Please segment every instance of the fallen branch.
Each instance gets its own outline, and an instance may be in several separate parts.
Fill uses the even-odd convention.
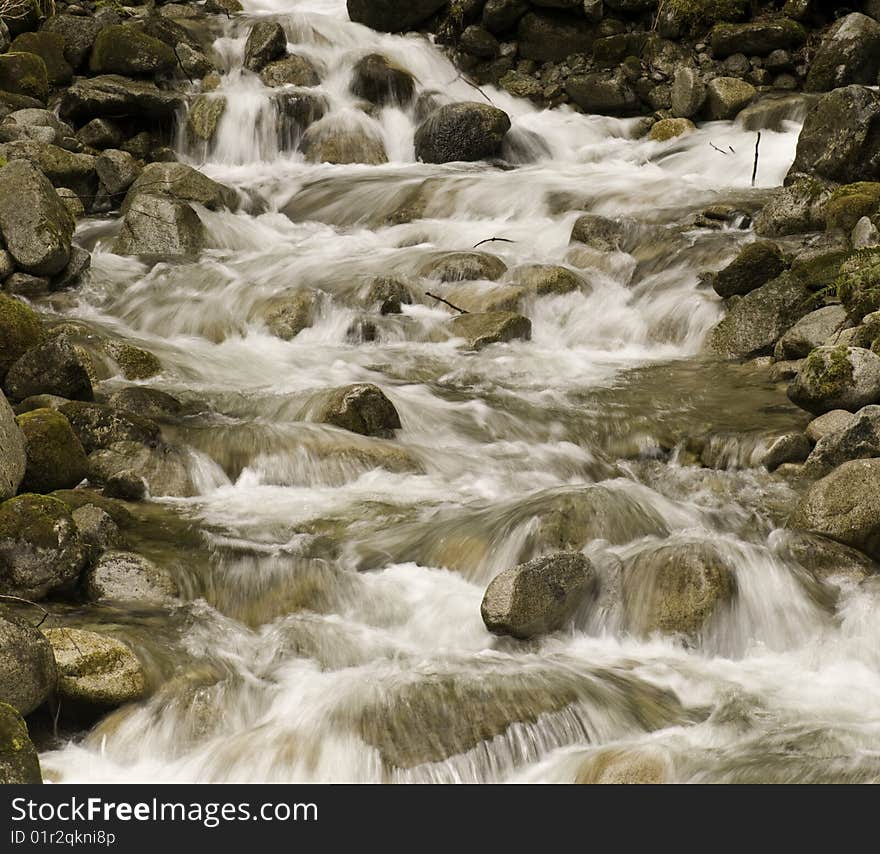
[[[712,148],[718,152],[725,156],[728,156],[728,152],[727,152],[722,149],[717,147],[715,144],[710,141],[709,143]]]
[[[33,601],[20,597],[7,594],[0,594],[0,600],[8,601],[33,607],[41,611],[43,615],[40,621],[35,627],[36,628],[40,627],[50,615],[50,614],[44,607]]]
[[[457,306],[445,299],[437,295],[430,292],[425,292],[426,296],[434,299],[444,304],[457,311],[461,314],[468,314],[468,311]]]
[[[172,49],[177,60],[181,70],[188,79],[190,83],[194,85],[194,80],[186,70],[183,65],[182,61],[178,53],[176,45],[172,45]]]
[[[760,131],[758,131],[755,149],[754,163],[751,184],[753,188],[756,184],[756,180],[759,162],[759,149],[762,135]]]
[[[493,237],[481,241],[472,247],[475,249],[487,243],[494,242],[500,242],[515,243],[516,241],[510,239],[498,237]]]

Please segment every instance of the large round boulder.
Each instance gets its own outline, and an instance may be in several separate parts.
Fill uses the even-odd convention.
[[[0,502],[7,500],[17,493],[25,473],[27,462],[24,438],[16,422],[14,413],[7,401],[4,394],[0,390]]]
[[[93,44],[89,64],[92,74],[114,74],[134,76],[152,76],[174,70],[178,64],[173,48],[134,25],[122,24],[107,26],[99,32]]]
[[[86,573],[84,589],[92,601],[125,601],[158,604],[164,603],[178,595],[178,588],[170,574],[147,559],[134,553],[122,551],[109,551],[104,553]]]
[[[506,113],[490,105],[472,102],[463,102],[444,105],[433,111],[418,128],[415,135],[415,148],[418,159],[430,163],[442,163],[458,161],[476,161],[500,155],[503,141],[511,126],[510,118]]]
[[[163,196],[139,192],[127,207],[121,229],[112,250],[121,255],[135,255],[154,258],[195,257],[203,250],[207,239],[205,227],[195,210],[188,203]]]
[[[56,688],[57,675],[55,662],[51,648],[39,631],[23,621],[0,618],[0,702],[10,705],[23,715],[27,715],[43,704]]]
[[[746,246],[740,251],[736,258],[713,276],[712,285],[717,294],[725,299],[734,296],[741,296],[747,294],[782,274],[786,267],[785,259],[777,244],[770,241],[757,241]]]
[[[137,442],[148,445],[158,443],[161,437],[161,431],[156,423],[133,413],[115,410],[107,405],[74,401],[59,406],[59,413],[68,420],[75,434],[87,454],[101,448],[106,448],[117,442]]]
[[[0,504],[0,591],[36,601],[52,593],[67,591],[74,587],[86,562],[87,554],[69,510],[62,502],[52,497],[29,494],[23,494]]]
[[[877,85],[880,69],[880,23],[866,15],[855,12],[844,17],[835,24],[827,34],[812,59],[804,88],[811,92],[824,92],[850,84]]]
[[[66,417],[58,411],[46,408],[39,408],[18,416],[17,422],[25,441],[27,463],[25,475],[21,487],[22,491],[36,493],[48,493],[58,489],[74,488],[87,475],[87,460],[85,451]]]
[[[590,562],[581,552],[560,552],[538,558],[502,572],[491,581],[485,592],[481,607],[483,621],[490,632],[526,639],[556,631],[564,626],[596,590],[596,575]]]
[[[880,357],[867,349],[841,345],[818,347],[810,353],[788,391],[789,398],[798,406],[816,415],[837,409],[855,411],[867,405],[880,402]]]
[[[54,339],[29,350],[12,365],[7,373],[4,388],[10,398],[18,402],[32,396],[47,394],[77,400],[92,400],[93,392],[86,356],[75,346],[64,340]]]

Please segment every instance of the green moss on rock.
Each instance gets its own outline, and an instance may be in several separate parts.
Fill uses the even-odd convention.
[[[76,486],[87,475],[87,460],[85,452],[66,417],[55,410],[44,408],[21,414],[16,420],[25,438],[27,462],[25,476],[20,489],[26,492],[45,493]]]
[[[93,46],[90,61],[90,68],[93,73],[100,74],[143,75],[150,76],[171,71],[176,67],[177,61],[173,49],[158,39],[153,37],[130,25],[114,25],[105,28],[99,33]]]
[[[859,182],[840,187],[835,190],[824,207],[826,226],[829,230],[841,230],[847,233],[851,232],[858,220],[865,216],[871,217],[880,212],[880,182]]]
[[[18,300],[0,293],[0,382],[4,379],[8,370],[15,361],[28,350],[42,343],[46,337],[39,317],[29,306]]]
[[[857,323],[866,315],[880,309],[880,247],[855,252],[842,266],[837,281],[837,293],[851,320]]]
[[[849,352],[847,346],[839,346],[830,351],[825,358],[819,350],[814,350],[807,358],[804,369],[813,379],[813,386],[818,397],[825,398],[835,398],[853,382],[853,369],[849,359]]]
[[[19,713],[11,706],[5,703],[0,703],[0,785],[18,785],[43,783],[37,751],[30,739],[26,723]]]
[[[104,348],[110,356],[119,366],[124,377],[129,380],[143,380],[151,378],[162,372],[162,364],[154,354],[126,342],[118,341],[107,341]]]
[[[23,52],[10,52],[0,55],[0,90],[17,95],[25,95],[45,102],[48,96],[48,74],[46,65],[42,58],[33,53]]]

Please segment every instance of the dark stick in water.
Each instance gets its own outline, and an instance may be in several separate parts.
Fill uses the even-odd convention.
[[[756,183],[756,179],[759,161],[759,149],[761,141],[761,132],[758,130],[755,151],[754,164],[751,184],[753,188]]]
[[[425,292],[425,295],[436,300],[443,303],[453,309],[463,314],[468,314],[468,311],[459,307],[455,305],[443,298],[437,295],[430,292]]]

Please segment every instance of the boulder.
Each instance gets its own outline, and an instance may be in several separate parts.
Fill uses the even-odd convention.
[[[0,505],[0,590],[6,593],[34,600],[38,600],[54,593],[68,591],[74,587],[86,563],[86,551],[67,507],[60,501],[52,497],[24,494],[11,499]]]
[[[159,443],[162,434],[157,424],[133,413],[116,410],[102,404],[73,401],[59,406],[59,412],[66,418],[88,455],[98,449],[109,447],[117,442],[129,441],[149,445]]]
[[[55,188],[65,187],[73,191],[83,200],[91,205],[95,197],[98,184],[96,169],[96,160],[93,156],[82,153],[72,153],[56,145],[28,140],[18,140],[5,146],[6,157],[9,161],[22,160],[30,162],[46,176]]]
[[[557,14],[549,11],[545,13],[532,12],[522,17],[518,25],[518,40],[519,54],[521,58],[541,62],[557,62],[566,59],[569,55],[590,53],[595,39],[595,29],[586,20],[563,14]]]
[[[90,366],[81,352],[74,346],[63,340],[51,340],[29,350],[10,367],[4,383],[4,389],[9,397],[16,401],[36,395],[51,394],[73,400],[92,400],[93,392],[89,371]]]
[[[69,261],[74,223],[67,210],[47,178],[31,163],[21,160],[12,160],[0,170],[0,229],[8,250],[22,270],[38,276],[50,276],[62,271]]]
[[[770,199],[754,218],[754,228],[756,233],[765,237],[772,237],[796,234],[824,229],[824,206],[831,193],[829,186],[824,182],[804,177],[774,192]]]
[[[714,546],[705,540],[684,543],[668,543],[650,546],[624,561],[622,587],[625,624],[635,635],[644,636],[654,633],[697,635],[713,615],[734,598],[737,588],[735,575]]]
[[[626,235],[626,229],[624,223],[595,214],[588,213],[582,215],[575,221],[570,238],[571,242],[580,242],[598,251],[607,252],[619,251]]]
[[[117,148],[123,143],[124,137],[119,125],[111,119],[95,118],[85,124],[76,134],[77,139],[84,145],[91,148],[101,150],[108,148]]]
[[[58,14],[49,18],[41,25],[41,32],[54,34],[63,40],[63,53],[66,60],[75,72],[83,68],[90,54],[96,38],[102,27],[101,22],[92,17],[66,14]]]
[[[815,444],[828,435],[845,430],[856,418],[855,414],[838,408],[825,413],[815,418],[806,426],[805,433],[809,440]]]
[[[87,476],[87,461],[85,451],[67,419],[60,412],[45,408],[38,408],[18,416],[17,422],[25,441],[27,461],[26,471],[21,487],[23,492],[48,493],[58,489],[73,488]]]
[[[197,170],[183,163],[171,162],[154,162],[145,166],[129,189],[121,209],[125,215],[139,195],[144,194],[154,197],[166,197],[181,202],[194,202],[202,205],[210,210],[217,210],[225,208],[235,209],[238,205],[238,196],[234,190],[209,178]]]
[[[806,42],[807,32],[799,23],[785,17],[738,24],[721,23],[714,27],[710,35],[710,41],[714,57],[721,59],[736,54],[765,57],[775,50],[787,50],[799,48]]]
[[[850,85],[830,92],[819,98],[809,111],[799,137],[795,160],[789,172],[789,178],[797,174],[804,173],[843,183],[880,179],[880,94],[862,86]]]
[[[258,72],[271,62],[284,57],[286,53],[287,39],[283,28],[279,23],[272,21],[260,21],[254,25],[249,34],[245,45],[244,58],[244,67],[254,72]]]
[[[29,736],[27,725],[18,711],[10,705],[0,702],[0,785],[30,785],[42,783],[42,778],[38,753]]]
[[[27,462],[24,438],[4,394],[0,390],[0,502],[7,500],[17,493],[25,473]]]
[[[366,305],[372,307],[378,306],[380,315],[401,314],[403,304],[409,305],[413,303],[413,291],[407,283],[393,277],[381,276],[370,281],[363,292],[363,300]]]
[[[70,628],[50,628],[43,632],[53,650],[58,671],[58,694],[61,700],[105,709],[114,708],[142,697],[146,687],[144,671],[137,657],[128,645],[116,639],[90,631]]]
[[[509,279],[529,293],[539,296],[560,295],[581,290],[589,290],[587,283],[581,276],[566,267],[558,265],[532,264],[517,267],[510,271]]]
[[[805,358],[816,348],[832,340],[835,336],[850,325],[845,311],[841,305],[829,305],[812,312],[803,317],[779,339],[774,351],[775,358],[779,360],[795,360]]]
[[[0,293],[0,383],[4,380],[8,370],[24,353],[42,343],[45,336],[40,318],[29,306],[18,300]]]
[[[850,234],[862,217],[873,217],[880,211],[880,182],[859,182],[840,187],[833,191],[823,210],[827,230],[838,230]]]
[[[401,428],[400,418],[393,404],[376,385],[362,383],[335,389],[321,405],[315,420],[326,424],[330,424],[362,435],[393,439],[394,431]]]
[[[837,281],[837,292],[849,318],[855,323],[861,323],[866,316],[880,310],[880,249],[867,249],[856,252],[841,264]]]
[[[819,347],[811,352],[798,375],[788,390],[788,397],[798,406],[817,415],[837,409],[855,411],[871,404],[880,402],[880,357],[866,349],[841,345]]]
[[[499,35],[514,29],[520,20],[532,8],[527,0],[487,0],[482,11],[482,21],[483,27],[495,35]]]
[[[606,748],[592,755],[580,765],[574,783],[585,785],[655,785],[673,782],[671,763],[663,752],[651,749],[634,749]]]
[[[802,463],[807,459],[812,450],[810,442],[805,433],[795,432],[790,432],[777,437],[771,441],[767,449],[763,454],[760,461],[769,471],[774,471],[786,463]]]
[[[851,84],[877,85],[880,72],[880,23],[865,15],[855,12],[840,19],[824,37],[810,64],[805,86],[807,92],[824,92]]]
[[[527,317],[508,311],[484,312],[483,313],[463,314],[453,318],[448,323],[448,329],[452,337],[465,339],[469,349],[480,350],[492,344],[521,340],[527,341],[531,339],[532,323]]]
[[[388,159],[383,140],[370,129],[363,127],[352,127],[330,116],[310,126],[302,136],[300,146],[307,161],[314,163],[327,163],[339,165],[355,164],[380,165],[386,163]]]
[[[225,96],[202,94],[195,99],[187,115],[187,127],[191,135],[200,140],[208,142],[214,138],[221,119],[227,108],[227,100]]]
[[[495,281],[501,278],[507,270],[506,264],[498,257],[485,252],[473,251],[450,252],[424,262],[418,271],[420,276],[443,282],[474,281],[482,280]]]
[[[568,78],[565,85],[566,92],[571,100],[587,113],[616,116],[631,116],[640,114],[642,110],[640,99],[628,78],[618,69],[617,71],[600,71],[579,75],[574,75]]]
[[[482,599],[481,614],[486,628],[492,633],[526,639],[550,633],[563,627],[596,591],[597,583],[595,572],[589,560],[581,552],[556,552],[503,571],[490,582]]]
[[[878,573],[880,566],[861,552],[855,549],[819,535],[789,530],[779,530],[770,535],[774,550],[788,560],[794,560],[802,566],[815,578],[821,581],[842,576],[858,582]]]
[[[706,107],[707,117],[711,120],[731,120],[755,98],[757,91],[751,84],[741,79],[733,77],[718,77],[708,82]]]
[[[33,276],[29,274],[19,272],[11,275],[4,281],[3,288],[8,294],[24,297],[28,299],[35,299],[49,293],[50,287],[50,280],[47,278]]]
[[[663,142],[677,138],[691,131],[695,130],[695,125],[690,119],[684,118],[666,118],[656,122],[651,128],[649,134],[649,138],[654,141]]]
[[[671,91],[671,110],[674,117],[693,119],[701,110],[705,104],[707,93],[705,85],[698,70],[685,66],[676,70],[673,80]]]
[[[304,290],[296,293],[287,298],[272,301],[267,308],[264,315],[266,326],[270,333],[282,340],[289,341],[296,337],[303,330],[311,326],[319,308],[319,298],[315,291]]]
[[[786,268],[786,262],[778,245],[770,241],[759,241],[746,245],[733,261],[713,276],[712,285],[717,294],[723,298],[745,295],[781,275]]]
[[[92,78],[79,78],[62,93],[59,108],[60,115],[65,120],[83,123],[96,118],[126,117],[134,115],[144,120],[160,120],[172,118],[185,103],[185,98],[181,93],[171,90],[160,89],[151,81],[131,79],[120,75],[102,75]]]
[[[511,126],[510,119],[506,113],[490,105],[470,102],[444,105],[433,111],[416,130],[415,145],[417,158],[427,163],[442,163],[458,161],[476,161],[500,155],[503,141]]]
[[[446,5],[447,0],[347,0],[347,9],[351,21],[385,32],[401,32],[420,25]]]
[[[152,76],[173,71],[177,66],[177,60],[173,49],[162,41],[148,34],[138,27],[126,24],[108,26],[102,29],[95,39],[90,57],[89,66],[91,72],[96,75],[109,74],[116,74],[136,77],[141,76]]]
[[[127,191],[139,175],[142,167],[132,155],[125,151],[113,149],[106,149],[96,158],[95,167],[103,189],[111,196],[119,196]]]
[[[108,551],[103,554],[85,574],[85,591],[92,601],[124,601],[163,604],[178,595],[178,588],[170,574],[142,556],[130,552],[118,551]]]
[[[193,257],[199,254],[206,244],[206,230],[195,210],[188,203],[163,196],[139,192],[128,205],[120,232],[112,250],[120,255],[138,255],[152,257]]]
[[[95,451],[89,455],[89,479],[104,485],[114,479],[132,473],[145,482],[151,495],[157,497],[163,496],[186,497],[194,494],[194,488],[189,472],[189,456],[175,447],[163,444],[145,445],[138,442],[123,441],[115,443],[108,448]]]
[[[27,96],[44,103],[48,96],[49,86],[47,68],[42,58],[32,53],[23,53],[0,53],[0,89],[13,95]]]
[[[41,57],[46,67],[48,85],[54,89],[68,85],[71,81],[73,76],[73,70],[64,55],[64,38],[54,33],[42,31],[23,33],[16,37],[11,46],[10,51],[32,54]]]
[[[411,73],[380,54],[369,54],[358,61],[354,67],[350,90],[356,96],[379,106],[392,105],[407,106],[413,101],[415,94],[415,79]]]
[[[458,40],[459,48],[466,53],[479,59],[491,60],[498,56],[500,49],[499,42],[492,33],[478,25],[471,25],[465,28]]]
[[[81,540],[95,553],[119,547],[122,539],[119,527],[110,515],[102,508],[94,504],[86,504],[72,511],[72,517],[79,533]]]
[[[129,386],[111,394],[107,400],[107,404],[114,409],[126,411],[146,419],[165,422],[176,422],[183,408],[179,400],[168,394],[157,389],[140,386]]]
[[[22,715],[27,715],[43,704],[55,691],[57,678],[55,663],[51,648],[39,631],[23,621],[0,618],[0,703],[10,705]]]
[[[289,55],[281,59],[269,63],[260,70],[259,75],[261,80],[265,86],[276,87],[289,85],[303,87],[318,86],[320,79],[313,63],[305,57],[297,55]]]
[[[709,349],[720,355],[730,357],[753,357],[772,353],[775,344],[810,308],[810,293],[796,277],[786,273],[743,296],[731,307],[726,317],[713,328],[708,339]]]
[[[812,486],[803,498],[789,523],[789,527],[818,534],[857,549],[875,559],[880,558],[880,458],[853,460],[842,464]]]
[[[868,405],[859,410],[848,424],[837,431],[828,433],[821,437],[807,460],[807,472],[812,476],[820,476],[849,460],[880,457],[880,406]]]

